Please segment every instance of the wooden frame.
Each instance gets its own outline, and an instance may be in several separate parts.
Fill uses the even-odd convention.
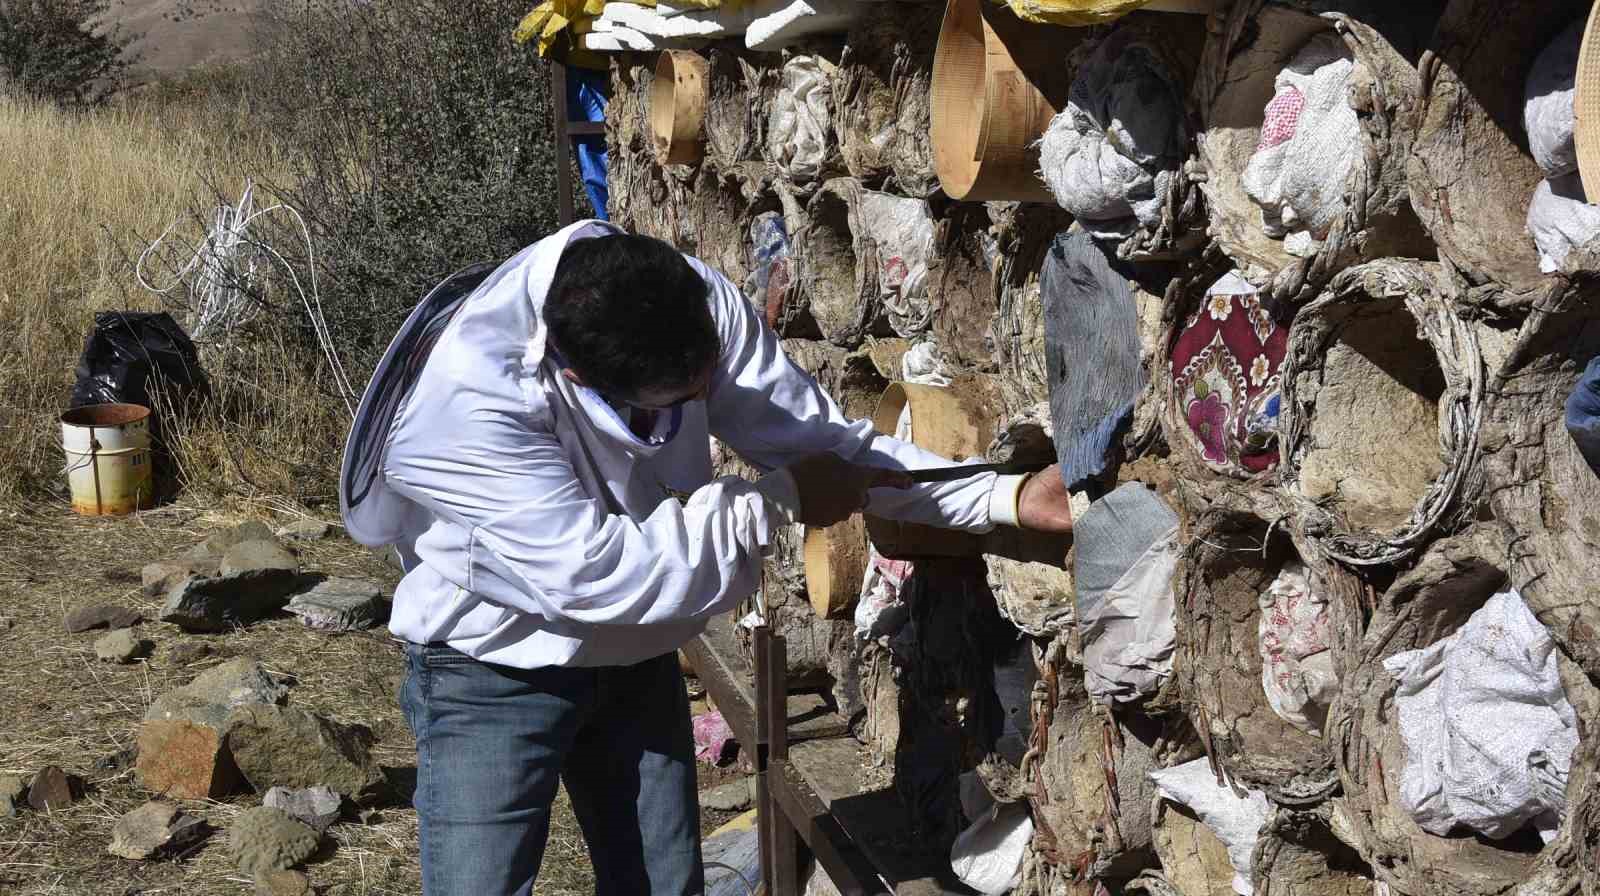
[[[556,145],[560,154],[560,162],[557,167],[558,213],[558,226],[564,227],[574,222],[575,217],[572,169],[574,162],[570,140],[576,136],[605,135],[605,123],[573,120],[568,118],[566,66],[559,62],[552,62],[551,87],[552,113]]]

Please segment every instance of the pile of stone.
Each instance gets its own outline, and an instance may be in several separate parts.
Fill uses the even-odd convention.
[[[263,805],[242,812],[230,826],[229,852],[239,870],[253,877],[262,893],[310,893],[308,881],[295,868],[316,853],[328,828],[343,816],[346,803],[374,796],[385,778],[371,756],[373,733],[364,726],[345,724],[308,709],[288,704],[291,684],[248,657],[238,657],[200,673],[193,681],[160,697],[152,704],[140,726],[135,769],[141,786],[161,797],[132,811],[118,822],[108,851],[123,858],[146,860],[180,855],[210,833],[204,821],[181,810],[172,800],[223,800],[250,790],[263,795]]]
[[[329,526],[309,519],[276,531],[255,520],[213,535],[178,558],[150,564],[141,572],[146,595],[165,598],[158,618],[189,632],[212,633],[253,624],[285,610],[300,617],[309,627],[333,632],[372,628],[386,620],[388,605],[382,587],[362,580],[328,577],[304,572],[296,554],[284,542],[311,540],[327,536]]]

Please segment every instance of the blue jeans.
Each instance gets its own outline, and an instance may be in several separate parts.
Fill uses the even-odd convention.
[[[540,866],[559,777],[565,784],[595,868],[597,896],[687,896],[703,892],[695,766],[687,697],[675,652],[628,667],[517,669],[480,662],[448,647],[406,645],[407,673],[399,700],[417,740],[418,776],[415,803],[421,823],[421,858],[424,896],[528,896]]]

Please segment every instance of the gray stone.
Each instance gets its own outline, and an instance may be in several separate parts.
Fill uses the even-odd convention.
[[[277,530],[276,535],[279,539],[287,540],[310,541],[325,539],[331,534],[332,528],[328,523],[313,519],[301,519],[284,526]]]
[[[215,533],[191,550],[191,555],[201,557],[213,557],[220,560],[231,548],[242,542],[262,540],[269,541],[274,537],[271,528],[263,521],[251,520],[237,526]]]
[[[266,875],[276,871],[288,870],[310,858],[316,851],[320,838],[314,830],[278,809],[263,806],[246,810],[237,817],[230,830],[229,842],[230,854],[238,870],[252,876]]]
[[[274,539],[245,541],[230,547],[221,559],[219,574],[225,577],[247,572],[279,571],[299,575],[299,564],[294,554]]]
[[[227,748],[242,776],[259,793],[274,787],[299,788],[323,786],[352,797],[367,791],[383,781],[382,772],[369,754],[374,739],[370,730],[362,726],[347,726],[302,709],[269,705],[248,705],[236,710],[227,721]]]
[[[191,575],[203,573],[195,568],[197,564],[182,560],[152,562],[141,569],[142,590],[145,595],[151,597],[160,596]],[[209,571],[214,574],[214,568]]]
[[[318,583],[311,590],[291,597],[286,611],[299,616],[309,628],[328,631],[352,631],[369,629],[384,622],[388,615],[388,605],[381,587],[373,583],[357,579],[333,577]]]
[[[150,642],[140,640],[131,629],[121,628],[101,637],[94,642],[94,649],[100,661],[122,664],[131,664],[147,653]]]
[[[56,766],[46,766],[35,775],[28,787],[28,803],[34,810],[47,811],[65,808],[75,800],[74,783],[64,771]]]
[[[94,605],[75,608],[65,618],[65,627],[69,633],[80,633],[98,628],[120,629],[130,627],[141,622],[143,617],[139,612],[123,607],[111,605]]]
[[[324,786],[296,789],[274,786],[267,791],[263,801],[264,805],[281,810],[311,827],[321,835],[340,818],[342,813],[342,797],[332,789]]]
[[[249,658],[238,658],[201,673],[194,681],[157,699],[146,713],[139,732],[137,772],[145,789],[179,799],[217,799],[238,790],[243,782],[225,744],[231,712],[245,705],[281,702],[288,690]]]
[[[224,727],[231,712],[243,706],[283,703],[290,688],[262,668],[258,662],[248,657],[239,657],[202,672],[189,683],[156,699],[144,716],[145,721],[186,718],[219,728]]]
[[[755,782],[753,778],[740,778],[699,793],[699,803],[703,808],[725,812],[737,812],[747,810],[754,801]]]
[[[208,833],[208,827],[202,819],[184,813],[176,805],[161,801],[150,801],[123,816],[114,826],[108,852],[119,857],[135,860],[144,860],[180,852],[203,839]]]
[[[18,804],[26,800],[27,785],[20,777],[11,775],[0,776],[0,819],[16,816]]]
[[[304,873],[294,870],[281,870],[259,875],[255,878],[255,891],[258,896],[312,896],[313,892],[309,879]]]
[[[226,631],[264,619],[282,610],[301,581],[297,569],[267,567],[211,577],[192,576],[174,586],[168,593],[159,617],[162,621],[174,624],[187,631],[209,633]]]
[[[203,641],[180,641],[169,646],[165,653],[166,662],[173,666],[187,666],[217,654],[217,650],[214,645]]]

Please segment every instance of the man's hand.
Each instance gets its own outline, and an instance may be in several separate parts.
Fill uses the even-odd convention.
[[[799,521],[808,526],[824,527],[838,523],[865,509],[868,499],[867,490],[880,487],[906,488],[913,484],[909,476],[903,472],[862,466],[848,462],[831,453],[823,453],[804,458],[787,468],[794,481],[801,505]]]
[[[1049,533],[1066,534],[1072,531],[1074,522],[1070,505],[1070,497],[1060,474],[1059,465],[1053,465],[1030,477],[1024,485],[1018,503],[1018,521],[1021,528]]]

